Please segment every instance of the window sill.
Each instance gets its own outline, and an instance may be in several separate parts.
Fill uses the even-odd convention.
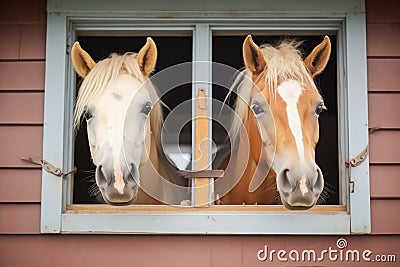
[[[201,208],[145,205],[121,207],[114,207],[107,205],[70,205],[62,216],[62,233],[90,233],[139,234],[233,234],[237,235],[256,234],[316,234],[320,235],[331,234],[350,234],[350,216],[344,206],[318,206],[308,211],[288,211],[282,206],[216,206],[209,208]]]

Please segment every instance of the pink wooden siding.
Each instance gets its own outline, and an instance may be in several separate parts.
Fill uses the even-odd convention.
[[[271,249],[279,250],[284,248],[288,251],[295,249],[300,251],[305,248],[319,251],[323,249],[336,248],[337,236],[269,236],[265,237],[255,236],[163,236],[101,235],[29,235],[25,236],[19,235],[14,235],[0,240],[1,255],[22,255],[11,257],[0,257],[1,264],[8,267],[19,266],[55,266],[59,267],[110,266],[156,266],[193,267],[232,267],[239,266],[250,267],[317,266],[338,267],[347,266],[396,267],[399,263],[359,262],[350,262],[333,261],[309,263],[305,262],[280,262],[276,260],[262,262],[257,260],[257,252],[266,245]],[[391,254],[399,244],[397,236],[378,236],[359,236],[345,237],[350,249],[357,249],[361,251],[368,249],[377,254]]]
[[[377,57],[388,56],[386,57],[400,56],[400,52],[398,48],[398,45],[400,41],[399,30],[400,32],[400,26],[398,22],[388,23],[384,23],[384,20],[380,21],[378,20],[375,22],[368,20],[369,24],[367,28],[368,54],[369,57]],[[379,41],[384,40],[386,41]]]
[[[28,25],[35,24],[46,24],[46,0],[18,0],[14,1],[7,2],[0,11],[0,24]]]
[[[4,124],[15,124],[22,125],[26,124],[35,125],[43,125],[44,97],[43,92],[24,93],[20,93],[12,92],[8,93],[4,92],[5,93],[1,93],[0,104],[0,122]]]
[[[386,234],[399,233],[400,231],[399,219],[400,203],[399,199],[391,199],[373,198],[371,201],[371,208],[372,214],[371,218],[372,222],[372,233]]]
[[[389,58],[369,57],[368,62],[368,80],[369,92],[390,91],[395,92],[399,90],[400,78],[398,74],[398,70],[400,69],[400,59],[396,58]],[[400,34],[400,27],[399,32]]]
[[[400,100],[400,94],[396,93],[391,94],[377,92],[369,94],[369,120],[370,126],[378,126],[386,128],[393,128],[397,129],[400,128],[400,104],[399,106]],[[400,64],[399,67],[400,70]]]
[[[1,213],[0,222],[0,232],[6,233],[29,234],[37,234],[40,226],[40,203],[3,203],[0,207],[0,215]]]
[[[42,152],[42,126],[1,126],[0,139],[0,146],[2,147],[2,151],[7,151],[7,153],[0,153],[0,168],[10,168],[29,167],[36,166],[25,162],[20,159],[23,156],[29,156],[37,158],[41,158]]]
[[[371,164],[400,164],[400,142],[396,141],[400,139],[400,133],[397,129],[395,130],[384,130],[377,132],[373,133],[370,137],[370,160]]]
[[[400,181],[399,177],[400,171],[400,164],[392,165],[385,165],[373,164],[370,168],[371,195],[371,198],[382,198],[380,199],[389,198],[397,198],[400,194]]]
[[[20,161],[20,156],[32,156],[40,158],[42,154],[43,108],[45,58],[46,0],[10,0],[0,8],[0,210],[0,233],[5,234],[0,236],[0,266],[115,266],[286,266],[310,266],[310,263],[300,263],[258,262],[255,254],[267,244],[271,249],[319,249],[336,248],[337,236],[188,236],[104,235],[40,235],[40,214],[41,170],[37,166]],[[371,135],[370,175],[371,193],[372,235],[346,236],[350,249],[371,249],[374,253],[387,254],[397,254],[397,263],[369,263],[368,266],[399,266],[400,256],[400,221],[399,217],[400,205],[400,60],[400,27],[399,4],[397,0],[376,1],[367,0],[367,25],[369,120],[370,126],[380,126],[384,129]],[[343,262],[320,262],[313,264],[320,266],[343,266]],[[350,266],[366,266],[361,262]]]
[[[2,168],[0,171],[0,183],[8,186],[0,186],[0,203],[40,203],[41,185],[41,170],[37,168],[26,168],[12,169]]]
[[[367,15],[367,40],[369,107],[369,127],[382,126],[382,131],[372,133],[370,137],[370,166],[372,234],[400,234],[400,218],[399,214],[400,206],[400,113],[399,105],[400,95],[400,45],[400,18],[398,14],[400,7],[399,2],[395,0],[385,1],[366,1]]]
[[[1,36],[7,36],[2,44],[0,44],[0,58],[5,59],[36,59],[43,60],[45,56],[45,31],[46,29],[43,24],[19,25],[9,24],[11,25],[0,25],[0,32]]]
[[[40,158],[42,154],[43,122],[44,71],[45,69],[46,13],[45,9],[46,1],[42,0],[27,0],[4,3],[0,9],[0,128],[0,181],[2,185],[0,189],[0,233],[11,233],[28,234],[39,233],[40,225],[41,170],[36,166],[21,161],[20,156],[31,156]],[[0,266],[6,266],[1,260],[7,255],[0,251]]]
[[[44,91],[44,81],[45,63],[42,59],[42,61],[4,61],[0,62],[0,91]]]

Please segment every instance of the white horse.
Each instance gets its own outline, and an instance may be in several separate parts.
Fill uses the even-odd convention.
[[[157,56],[157,48],[152,38],[147,38],[147,42],[138,53],[126,53],[122,55],[113,54],[108,58],[95,63],[88,53],[82,49],[78,41],[74,45],[71,52],[73,64],[77,73],[84,79],[79,91],[75,108],[74,121],[74,128],[78,127],[83,116],[87,122],[87,130],[92,160],[96,167],[95,179],[103,198],[108,203],[112,205],[147,204],[178,204],[183,200],[187,199],[187,181],[176,174],[177,169],[166,157],[162,150],[160,139],[162,124],[162,110],[158,95],[148,77],[155,67]]]

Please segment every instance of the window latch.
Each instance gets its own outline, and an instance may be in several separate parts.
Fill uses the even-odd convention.
[[[197,171],[193,170],[180,170],[176,172],[178,175],[183,177],[184,178],[216,178],[223,177],[224,175],[224,170],[201,170]]]
[[[348,169],[348,175],[350,187],[350,193],[354,193],[355,187],[355,183],[351,178],[351,168],[359,166],[360,164],[364,162],[367,157],[369,153],[369,141],[363,151],[362,151],[355,157],[346,162],[345,161],[346,166]],[[369,128],[369,134],[371,134],[374,132],[383,129],[379,126],[377,127],[373,127]]]
[[[21,161],[22,160],[38,165],[42,166],[43,169],[48,172],[56,176],[64,178],[73,173],[77,172],[77,168],[75,167],[71,170],[67,172],[63,172],[61,169],[56,167],[45,160],[41,159],[34,159],[30,157],[21,157]]]

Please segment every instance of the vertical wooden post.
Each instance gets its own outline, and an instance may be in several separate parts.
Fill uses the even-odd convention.
[[[195,119],[194,123],[195,131],[195,141],[194,170],[198,171],[201,170],[205,170],[210,168],[209,155],[210,155],[209,146],[210,139],[209,132],[209,114],[207,102],[207,97],[205,93],[205,90],[201,88],[202,89],[198,89],[198,94],[196,98]],[[193,178],[194,202],[194,207],[205,207],[209,206],[209,186],[211,178]]]

